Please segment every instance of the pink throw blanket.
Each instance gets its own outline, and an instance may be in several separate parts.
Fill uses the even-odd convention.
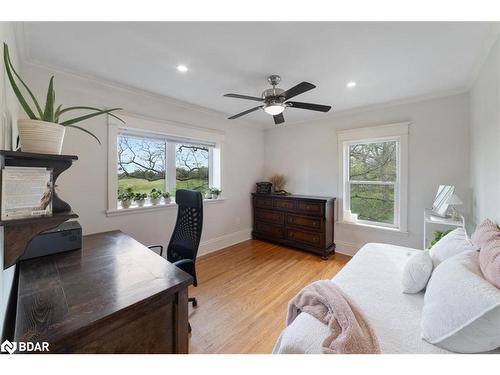
[[[323,280],[312,283],[304,288],[288,303],[287,325],[290,325],[297,316],[302,312],[308,313],[328,326],[331,334],[323,341],[323,352],[331,354],[359,354],[380,353],[380,349],[377,337],[358,307],[351,302],[334,283],[328,280]]]

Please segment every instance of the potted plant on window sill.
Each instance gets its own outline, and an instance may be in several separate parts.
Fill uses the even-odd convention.
[[[218,199],[222,191],[220,189],[216,188],[210,188],[211,198],[212,199]]]
[[[4,42],[4,62],[7,75],[12,88],[21,106],[30,119],[18,119],[19,147],[24,152],[51,154],[61,154],[63,141],[66,128],[73,128],[86,133],[96,139],[99,144],[102,142],[92,133],[88,130],[74,124],[101,115],[108,114],[122,122],[125,122],[111,113],[122,108],[103,109],[86,106],[78,106],[62,108],[62,104],[56,107],[55,101],[54,76],[50,78],[49,86],[46,96],[46,101],[43,109],[33,94],[33,93],[22,79],[14,68],[10,58],[8,45]],[[63,120],[61,117],[67,113],[76,110],[86,110],[91,111],[91,113],[70,119]],[[34,110],[25,98],[16,82],[16,78],[27,93],[35,108]]]
[[[154,188],[153,188],[149,194],[150,201],[152,205],[158,205],[161,201],[162,194],[161,190]]]
[[[162,196],[164,200],[165,205],[166,204],[170,204],[171,202],[171,196],[170,192],[165,192],[161,194],[163,195]]]
[[[145,203],[146,197],[147,199],[147,194],[145,193],[135,193],[134,197],[134,201],[135,201],[138,207],[143,207]]]
[[[128,187],[123,191],[119,192],[118,196],[118,200],[120,201],[122,208],[126,209],[130,207],[132,201],[135,197],[135,195],[132,188]]]

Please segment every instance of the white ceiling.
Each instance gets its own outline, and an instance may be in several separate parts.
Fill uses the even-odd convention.
[[[332,105],[336,111],[447,91],[464,89],[471,80],[489,29],[489,23],[455,22],[422,23],[352,22],[311,23],[307,22],[237,23],[214,22],[210,23],[167,22],[145,23],[61,23],[48,22],[44,23],[25,23],[24,28],[27,58],[39,63],[110,80],[206,107],[231,115],[255,106],[256,102],[222,97],[224,93],[237,93],[257,96],[268,87],[266,77],[270,74],[282,75],[281,88],[286,89],[302,81],[312,82],[317,88],[293,99],[299,101]],[[322,113],[290,108],[285,113],[287,124],[328,116]],[[273,126],[272,118],[261,110],[244,117],[248,121]],[[189,72],[182,74],[176,71],[176,66],[181,63],[189,67]],[[356,89],[346,89],[346,83],[352,80],[357,82]]]

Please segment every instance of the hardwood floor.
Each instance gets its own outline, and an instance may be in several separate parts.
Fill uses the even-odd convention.
[[[350,257],[338,253],[326,261],[315,255],[262,241],[249,240],[197,259],[198,287],[189,289],[190,296],[195,296],[198,301],[198,307],[194,309],[190,307],[190,321],[192,328],[192,334],[190,338],[190,353],[270,353],[278,336],[285,326],[287,302],[306,285],[316,280],[332,278],[348,261]]]

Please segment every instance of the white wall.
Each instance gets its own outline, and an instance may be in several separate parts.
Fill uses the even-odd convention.
[[[167,98],[153,95],[137,90],[126,89],[101,81],[95,81],[60,72],[54,72],[55,78],[56,101],[66,106],[85,105],[104,107],[123,107],[126,111],[156,118],[180,122],[194,126],[223,130],[225,134],[222,165],[222,188],[225,201],[205,205],[204,226],[200,253],[224,247],[249,238],[252,224],[250,194],[253,190],[255,182],[262,179],[264,146],[262,130],[239,126],[227,120],[220,114],[194,106],[181,104]],[[167,243],[175,224],[176,209],[169,209],[112,217],[107,217],[105,213],[107,206],[107,121],[104,116],[81,124],[98,136],[102,143],[101,147],[91,137],[72,129],[67,130],[62,153],[78,155],[79,159],[58,181],[60,196],[70,204],[75,212],[79,214],[79,220],[86,234],[116,229],[120,229],[145,244]],[[23,68],[23,75],[38,95],[46,91],[51,72],[44,68],[26,64]]]
[[[294,193],[318,195],[337,196],[338,182],[338,158],[336,130],[411,121],[409,140],[409,178],[408,235],[397,234],[377,229],[363,228],[346,224],[337,224],[335,230],[335,239],[338,251],[350,254],[367,242],[384,242],[419,248],[422,246],[423,228],[423,211],[425,207],[430,207],[439,184],[448,184],[455,185],[458,193],[465,203],[463,210],[468,211],[470,193],[468,189],[469,159],[469,115],[468,111],[469,101],[468,94],[460,94],[451,96],[431,99],[418,102],[354,111],[329,117],[319,121],[287,126],[266,131],[265,144],[265,174],[284,173],[289,179],[286,189]]]
[[[470,130],[471,148],[471,186],[473,190],[473,220],[476,224],[486,218],[491,218],[500,224],[500,104],[500,97],[499,93],[500,85],[500,46],[498,36],[479,73],[470,93],[470,102],[471,126]]]
[[[6,75],[3,60],[3,41],[9,45],[10,55],[17,70],[17,50],[14,35],[13,23],[7,22],[0,22],[0,40],[2,48],[0,66],[0,125],[2,128],[0,134],[0,147],[7,147],[11,142],[8,135],[11,131],[11,124],[16,121],[18,114],[18,107],[17,100],[12,91]],[[0,227],[0,271],[1,275],[0,280],[0,336],[2,338],[5,311],[8,298],[11,290],[15,267],[13,266],[6,270],[3,270],[3,227]]]

